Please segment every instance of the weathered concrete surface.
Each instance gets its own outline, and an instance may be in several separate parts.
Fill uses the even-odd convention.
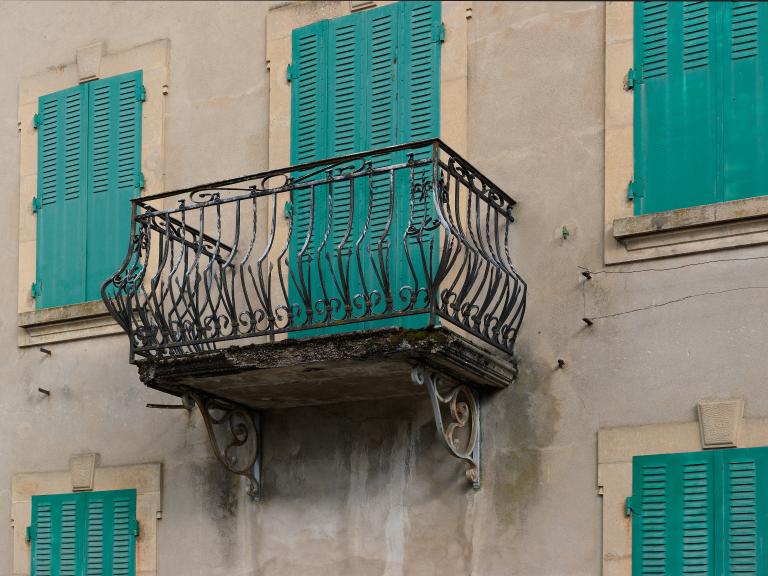
[[[426,330],[385,329],[347,334],[328,335],[300,340],[291,339],[273,343],[231,347],[220,350],[176,358],[145,359],[139,363],[141,381],[153,388],[179,395],[192,390],[224,398],[258,409],[285,408],[424,395],[426,391],[412,382],[411,371],[417,365],[440,372],[445,388],[462,383],[491,391],[505,388],[513,381],[515,374],[514,360],[507,354],[478,347],[450,330],[440,327]]]
[[[621,274],[597,274],[585,283],[578,266],[603,269],[604,5],[584,2],[475,2],[469,24],[469,160],[518,200],[512,245],[515,262],[529,284],[529,306],[517,350],[520,361],[518,382],[484,405],[483,488],[468,492],[460,464],[450,458],[436,435],[428,401],[411,399],[287,410],[265,415],[265,502],[256,505],[245,500],[243,487],[211,459],[199,418],[184,411],[150,411],[144,403],[167,401],[167,396],[144,389],[128,359],[125,338],[109,337],[52,346],[53,355],[17,348],[16,297],[18,188],[17,87],[19,77],[74,59],[77,48],[104,39],[108,50],[118,50],[160,38],[171,39],[171,79],[166,122],[166,185],[175,188],[267,168],[267,72],[264,65],[264,3],[116,3],[0,3],[0,188],[4,204],[0,216],[0,345],[4,360],[0,367],[0,517],[8,517],[10,478],[16,472],[65,469],[71,453],[99,452],[105,465],[163,461],[163,514],[159,534],[160,574],[169,576],[272,575],[428,576],[435,574],[582,576],[599,574],[601,561],[600,498],[597,494],[596,434],[601,427],[694,421],[699,398],[743,397],[748,418],[768,416],[765,376],[768,260],[762,248],[749,248],[625,265]],[[10,575],[11,532],[0,530],[0,576]],[[589,327],[580,319],[612,315]],[[53,390],[49,399],[37,393],[38,386]],[[565,225],[571,233],[566,241],[558,233]]]

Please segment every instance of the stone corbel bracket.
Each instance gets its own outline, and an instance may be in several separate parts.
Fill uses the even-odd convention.
[[[480,488],[481,417],[479,396],[476,390],[466,385],[461,384],[450,387],[445,386],[441,374],[424,365],[417,365],[411,372],[412,381],[417,385],[425,387],[430,397],[437,429],[450,453],[455,457],[467,463],[466,476],[476,490]]]
[[[184,405],[190,410],[197,406],[203,418],[213,452],[220,463],[231,473],[245,477],[249,483],[248,494],[255,501],[260,501],[262,496],[261,483],[261,415],[249,408],[233,402],[195,393],[190,393],[183,396]]]

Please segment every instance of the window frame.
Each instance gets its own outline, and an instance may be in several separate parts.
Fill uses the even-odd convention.
[[[30,289],[36,278],[36,255],[37,221],[32,209],[32,203],[37,193],[37,155],[38,137],[34,122],[40,96],[56,92],[89,80],[115,76],[141,69],[148,99],[142,104],[141,170],[146,184],[141,195],[150,195],[164,191],[164,137],[165,95],[168,91],[169,65],[169,41],[162,39],[114,53],[102,53],[94,76],[92,67],[79,68],[77,63],[53,66],[20,79],[19,88],[18,123],[20,137],[19,247],[18,299],[17,306],[18,346],[33,346],[123,333],[121,329],[113,320],[100,300],[55,307],[37,309]]]
[[[605,83],[604,148],[604,210],[603,255],[604,263],[610,265],[768,243],[768,196],[756,197],[637,216],[635,217],[633,204],[628,198],[628,187],[634,176],[634,94],[628,87],[628,72],[634,65],[634,10],[632,2],[618,1],[605,4]]]

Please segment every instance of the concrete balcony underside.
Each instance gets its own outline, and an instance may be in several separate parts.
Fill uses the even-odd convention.
[[[510,356],[475,345],[455,332],[440,327],[427,330],[388,329],[340,334],[304,339],[290,339],[272,343],[242,346],[172,358],[154,358],[138,362],[141,380],[150,387],[179,396],[196,392],[225,399],[256,409],[269,409],[415,396],[425,397],[425,391],[413,382],[411,371],[416,366],[426,366],[442,374],[445,388],[461,383],[479,389],[491,390],[504,388],[514,379],[516,368]]]

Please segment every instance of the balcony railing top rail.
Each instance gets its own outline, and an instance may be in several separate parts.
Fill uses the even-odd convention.
[[[279,334],[298,337],[389,326],[420,328],[449,323],[505,352],[511,353],[524,315],[527,287],[513,265],[510,230],[514,200],[438,138],[333,158],[134,199],[132,232],[127,255],[119,270],[102,286],[102,297],[113,316],[130,337],[131,358],[180,355],[216,349],[236,341],[267,342]]]

